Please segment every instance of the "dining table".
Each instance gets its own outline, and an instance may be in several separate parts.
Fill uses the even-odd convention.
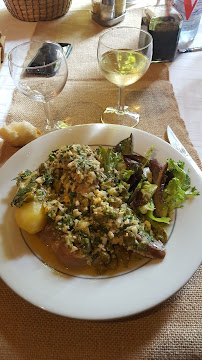
[[[11,289],[2,278],[0,282],[0,360],[45,360],[49,359],[60,360],[141,360],[198,360],[202,358],[202,313],[201,309],[202,297],[201,267],[199,267],[184,285],[164,301],[146,311],[124,317],[105,319],[82,319],[65,316],[37,307]],[[117,87],[104,79],[99,69],[96,56],[98,37],[107,28],[93,21],[91,14],[92,0],[73,0],[69,10],[64,16],[54,20],[34,22],[22,21],[12,16],[6,7],[4,1],[0,0],[0,31],[5,37],[5,58],[0,67],[0,128],[14,121],[28,121],[38,128],[43,135],[45,122],[42,104],[26,97],[17,90],[9,73],[8,56],[9,51],[16,46],[31,39],[72,43],[72,50],[67,60],[68,68],[68,78],[64,90],[50,102],[53,115],[63,120],[69,118],[69,126],[96,123],[100,123],[100,112],[110,103],[116,103],[118,95]],[[133,106],[136,101],[140,112],[140,121],[136,128],[152,134],[167,142],[166,128],[169,124],[200,169],[202,158],[202,51],[181,53],[177,51],[173,62],[163,63],[152,63],[143,78],[126,88],[126,101]],[[156,4],[154,0],[136,0],[132,4],[128,2],[124,20],[116,26],[141,26],[142,15],[145,7]],[[8,144],[0,138],[0,166],[4,165],[19,149]],[[202,21],[191,47],[202,46]],[[193,236],[201,237],[201,232],[196,234],[193,228]]]

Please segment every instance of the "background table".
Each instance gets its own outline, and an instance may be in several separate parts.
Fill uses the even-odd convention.
[[[142,314],[128,318],[114,321],[94,322],[70,319],[47,312],[34,306],[16,294],[1,280],[1,291],[0,312],[0,360],[33,360],[37,359],[42,360],[109,360],[192,360],[201,359],[202,339],[200,330],[201,310],[201,283],[200,271],[197,271],[186,285],[166,301],[158,306]],[[168,65],[171,81],[179,107],[180,113],[185,123],[194,146],[202,159],[202,126],[201,122],[202,114],[202,52],[177,55],[175,61]],[[33,23],[22,22],[12,17],[6,9],[2,0],[0,0],[0,30],[6,37],[6,53],[16,45],[30,39],[34,34],[37,24]],[[9,74],[7,60],[6,59],[0,71],[0,126],[5,124],[6,118],[11,106],[14,86]],[[91,0],[74,0],[70,10],[76,10],[81,15],[81,10],[90,10]],[[202,36],[202,27],[201,25],[195,43],[200,43]],[[137,0],[135,7],[142,6],[149,1]],[[162,121],[162,111],[157,100],[158,110]],[[167,79],[167,87],[171,87]]]

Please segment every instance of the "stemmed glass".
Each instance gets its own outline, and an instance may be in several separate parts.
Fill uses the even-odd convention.
[[[66,59],[62,48],[59,44],[48,41],[30,41],[21,44],[12,49],[8,55],[9,70],[14,83],[20,92],[32,99],[43,103],[46,119],[46,129],[51,131],[59,127],[60,122],[54,121],[51,115],[50,106],[49,102],[59,94],[65,86],[68,74]]]
[[[104,123],[109,123],[122,124],[133,127],[137,125],[139,121],[139,115],[133,107],[124,106],[124,88],[138,81],[146,72],[151,62],[153,44],[151,35],[147,32],[134,27],[117,27],[105,31],[100,37],[98,43],[97,56],[99,65],[102,72],[107,79],[108,80],[119,87],[118,107],[107,107],[102,115],[101,121]]]

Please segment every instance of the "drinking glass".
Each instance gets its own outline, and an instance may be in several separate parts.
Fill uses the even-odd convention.
[[[50,109],[50,104],[49,102],[59,94],[65,86],[68,74],[66,59],[62,48],[59,44],[48,41],[30,41],[21,44],[12,49],[8,55],[9,70],[14,83],[20,92],[32,99],[43,103],[46,119],[46,129],[51,131],[59,127],[59,122],[53,120]]]
[[[118,105],[117,107],[107,107],[102,115],[101,121],[104,123],[109,123],[122,124],[133,127],[137,125],[139,121],[139,114],[136,112],[135,107],[129,107],[124,105],[124,88],[138,81],[146,72],[151,62],[152,54],[152,38],[149,33],[140,29],[133,27],[117,27],[105,31],[100,37],[98,43],[97,55],[100,68],[105,77],[112,83],[118,86],[119,90]]]

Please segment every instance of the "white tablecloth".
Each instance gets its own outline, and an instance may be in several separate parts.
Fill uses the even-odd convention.
[[[173,86],[179,109],[181,116],[185,122],[191,140],[202,161],[202,51],[183,54],[177,54],[174,62],[169,65],[170,80]],[[16,45],[30,39],[36,27],[36,23],[23,22],[16,19],[8,12],[3,1],[4,0],[0,0],[0,30],[6,37],[6,43],[5,48],[6,54]],[[5,124],[7,114],[11,105],[12,97],[14,86],[11,78],[9,74],[7,59],[7,57],[0,71],[0,127]],[[73,0],[71,10],[91,9],[91,0]],[[202,22],[201,22],[198,33],[193,44],[197,46],[202,45]],[[149,0],[137,0],[136,5],[132,6],[142,6]]]

